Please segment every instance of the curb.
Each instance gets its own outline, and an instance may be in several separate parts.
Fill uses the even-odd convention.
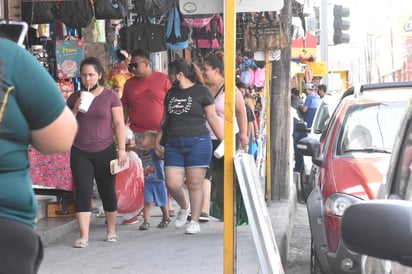
[[[271,202],[268,206],[268,210],[271,217],[271,221],[279,253],[284,269],[286,268],[289,251],[289,248],[294,225],[295,221],[295,217],[297,209],[297,202],[296,189],[293,183],[290,187],[289,198],[288,200],[278,201]]]

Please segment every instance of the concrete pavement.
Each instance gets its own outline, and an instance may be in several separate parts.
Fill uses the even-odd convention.
[[[71,248],[72,244],[78,237],[77,223],[72,219],[46,219],[39,224],[38,230],[45,244],[45,257],[40,269],[40,274],[85,273],[89,274],[122,273],[149,273],[153,274],[186,273],[223,273],[223,222],[212,218],[208,223],[201,223],[201,233],[197,235],[184,235],[184,228],[176,229],[172,221],[167,228],[161,229],[157,228],[157,224],[161,221],[161,213],[159,208],[153,208],[151,222],[151,228],[147,231],[137,230],[142,221],[134,225],[121,225],[123,218],[118,218],[117,233],[121,240],[116,243],[108,243],[103,241],[105,234],[104,218],[92,218],[89,246],[83,249]],[[295,187],[291,186],[289,200],[269,203],[268,209],[279,252],[284,266],[286,265],[289,244],[293,226],[296,207],[296,200]],[[236,248],[236,258],[235,262],[237,273],[262,273],[259,263],[250,225],[237,227]],[[177,204],[174,209],[178,209]]]

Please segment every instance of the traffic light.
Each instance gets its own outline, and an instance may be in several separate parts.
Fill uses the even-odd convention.
[[[335,45],[343,43],[349,43],[350,39],[350,35],[347,33],[341,31],[348,30],[349,30],[350,26],[350,22],[347,20],[343,20],[351,14],[349,8],[344,7],[340,5],[334,5],[333,11],[334,19],[334,30],[333,41]]]

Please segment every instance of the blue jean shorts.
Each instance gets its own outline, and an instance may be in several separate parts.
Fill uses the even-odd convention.
[[[165,167],[184,168],[197,168],[201,167],[208,168],[212,155],[212,146],[211,139],[209,134],[201,136],[193,137],[176,137],[168,136],[167,141],[165,148],[164,165]]]
[[[145,182],[144,185],[144,202],[148,203],[155,202],[155,205],[160,207],[161,206],[166,206],[168,202],[168,196],[167,189],[166,185],[164,181],[160,182]]]

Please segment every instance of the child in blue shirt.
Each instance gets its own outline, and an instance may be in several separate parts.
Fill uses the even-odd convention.
[[[144,173],[144,208],[143,210],[144,220],[143,224],[138,228],[141,230],[148,230],[150,227],[151,208],[154,201],[155,205],[160,207],[163,215],[162,221],[158,224],[157,228],[163,228],[167,227],[170,221],[168,210],[168,199],[167,188],[165,182],[164,168],[163,161],[156,154],[154,148],[154,144],[157,133],[156,131],[149,130],[144,132],[142,137],[140,140],[140,147],[143,149],[138,153],[142,161]]]

